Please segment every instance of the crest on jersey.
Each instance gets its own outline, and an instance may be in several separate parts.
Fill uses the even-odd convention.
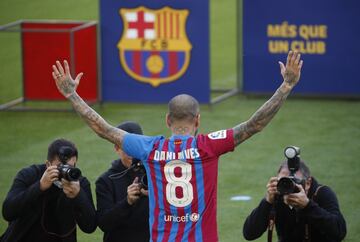
[[[178,10],[167,7],[157,10],[153,10],[142,6],[134,9],[127,9],[123,8],[119,11],[123,21],[124,26],[122,36],[117,46],[119,50],[120,62],[126,73],[136,80],[142,82],[148,83],[155,87],[159,86],[160,84],[174,81],[183,75],[186,71],[188,67],[190,59],[190,53],[192,46],[187,37],[186,30],[186,22],[189,12],[188,10]]]

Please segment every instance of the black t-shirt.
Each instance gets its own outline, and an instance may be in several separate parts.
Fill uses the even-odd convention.
[[[46,193],[45,197],[42,201],[41,209],[41,213],[34,224],[29,230],[27,234],[26,238],[21,239],[19,242],[61,242],[63,237],[68,241],[72,241],[76,242],[75,232],[74,234],[73,232],[76,226],[66,225],[57,219],[59,211],[63,211],[72,208],[67,208],[64,204],[64,193],[58,188],[53,185]],[[68,227],[64,230],[64,226]],[[61,231],[69,231],[65,233]],[[65,211],[63,214],[67,214]]]
[[[41,218],[39,217],[38,219],[33,225],[30,229],[26,237],[26,238],[21,239],[19,242],[31,242],[35,241],[40,242],[61,242],[61,239],[55,236],[49,235],[51,234],[46,233],[42,227],[41,222]]]

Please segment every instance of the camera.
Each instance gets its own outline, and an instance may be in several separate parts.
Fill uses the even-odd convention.
[[[139,178],[140,183],[142,188],[146,190],[148,189],[148,184],[146,172],[144,165],[142,164],[140,160],[133,158],[131,167],[132,167],[133,172],[135,172]]]
[[[300,166],[300,148],[295,146],[289,146],[284,149],[284,154],[287,159],[287,165],[290,172],[290,174],[288,177],[284,177],[280,178],[277,185],[277,189],[280,195],[284,195],[294,193],[300,192],[296,184],[299,184],[303,186],[304,186],[305,179],[300,179],[295,176],[295,174],[298,170]]]
[[[148,190],[148,182],[147,177],[146,170],[144,166],[139,159],[134,158],[133,157],[131,166],[122,172],[109,175],[109,178],[112,179],[118,179],[124,176],[130,172],[134,173],[132,174],[139,178],[139,182],[138,182],[144,190]]]
[[[58,179],[60,180],[63,178],[69,181],[76,181],[80,179],[81,173],[80,169],[71,166],[67,164],[60,164],[58,168],[59,172],[59,175]]]
[[[77,155],[76,150],[69,146],[63,146],[59,148],[58,156],[61,163],[58,167],[59,172],[59,176],[58,179],[60,180],[63,178],[69,181],[76,181],[80,179],[81,173],[80,169],[77,168],[69,165],[68,166],[67,162],[70,158]]]

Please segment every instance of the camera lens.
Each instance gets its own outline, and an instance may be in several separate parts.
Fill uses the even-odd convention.
[[[277,188],[277,189],[280,194],[280,195],[284,195],[292,193],[294,193],[296,189],[295,190],[296,186],[293,180],[288,177],[283,177],[278,181]]]
[[[69,168],[68,173],[67,172],[69,180],[71,181],[75,181],[79,179],[81,175],[81,173],[80,169],[73,167],[71,168]]]
[[[70,166],[66,164],[66,165],[61,164],[58,168],[59,172],[59,179],[63,178],[69,181],[76,181],[80,178],[81,174],[81,170],[75,167]]]

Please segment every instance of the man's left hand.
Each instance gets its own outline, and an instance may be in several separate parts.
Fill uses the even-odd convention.
[[[66,179],[62,179],[61,181],[63,186],[63,191],[67,197],[72,199],[76,197],[79,194],[80,190],[80,182],[78,181],[67,181]]]
[[[309,202],[309,199],[306,194],[304,188],[300,185],[296,184],[296,185],[300,191],[301,192],[289,194],[288,195],[284,195],[284,203],[288,205],[293,207],[302,209],[306,207]]]
[[[293,87],[299,82],[301,71],[301,69],[303,65],[303,60],[301,60],[301,54],[295,51],[289,51],[287,58],[286,65],[281,62],[279,62],[281,71],[281,75],[283,76],[284,82],[292,88]]]

